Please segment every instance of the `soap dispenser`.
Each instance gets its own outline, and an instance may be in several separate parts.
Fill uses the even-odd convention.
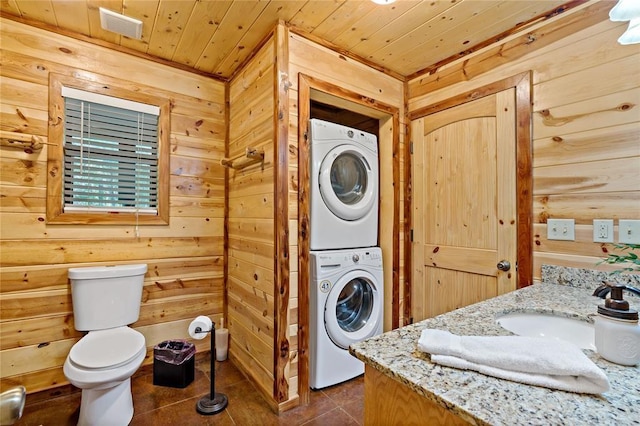
[[[638,311],[629,308],[629,304],[623,297],[624,285],[611,285],[611,296],[605,300],[605,304],[598,306],[598,314],[595,318],[595,345],[599,354],[607,360],[622,365],[633,366],[640,362],[640,326],[638,322]]]

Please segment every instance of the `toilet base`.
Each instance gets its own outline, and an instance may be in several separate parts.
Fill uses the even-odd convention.
[[[83,389],[82,394],[78,426],[101,426],[99,425],[109,426],[128,425],[132,418],[134,410],[131,389],[131,380],[129,378],[116,386],[105,389]]]

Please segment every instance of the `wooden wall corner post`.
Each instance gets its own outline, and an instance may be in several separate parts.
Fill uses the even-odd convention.
[[[310,311],[309,305],[310,293],[309,254],[310,246],[309,242],[310,208],[310,177],[309,130],[308,125],[310,117],[310,85],[305,75],[298,74],[298,179],[298,254],[299,258],[298,263],[299,276],[298,291],[299,308],[298,329],[298,345],[299,349],[298,370],[298,379],[300,403],[304,405],[308,404],[310,399],[309,380],[309,319]]]
[[[404,146],[404,177],[405,181],[404,190],[404,205],[403,216],[404,222],[402,232],[404,232],[404,279],[403,292],[404,302],[402,316],[402,324],[398,325],[403,326],[411,323],[412,313],[412,268],[413,264],[412,251],[411,230],[413,225],[412,219],[412,138],[410,120],[408,114],[409,108],[407,104],[409,97],[409,88],[408,81],[404,82],[404,97],[405,101],[404,114],[404,129],[405,133]]]
[[[400,224],[400,190],[399,186],[400,182],[400,125],[399,112],[397,109],[392,113],[393,127],[394,129],[392,143],[392,157],[393,161],[392,170],[394,186],[393,197],[393,212],[392,233],[393,237],[392,274],[392,329],[397,329],[400,325]]]
[[[230,247],[229,240],[229,221],[230,217],[229,204],[229,200],[230,184],[229,186],[230,172],[225,166],[224,171],[224,202],[223,242],[223,314],[229,328],[229,251]],[[224,87],[224,105],[225,133],[224,156],[229,157],[230,135],[230,122],[231,116],[230,103],[231,81],[226,81]],[[230,357],[233,357],[233,337],[231,334],[228,343],[230,350]],[[210,356],[215,356],[215,354],[210,354]]]
[[[289,107],[288,91],[290,87],[288,68],[288,32],[285,26],[279,23],[275,30],[276,49],[275,53],[274,82],[275,86],[274,113],[274,177],[275,181],[274,194],[274,235],[275,239],[274,272],[274,307],[275,311],[274,350],[274,399],[279,404],[286,402],[289,398],[289,384],[287,374],[290,355],[290,343],[288,338],[289,298],[290,273],[289,268],[289,217],[288,206],[289,184],[288,173],[289,152],[288,145]]]
[[[533,157],[533,137],[532,114],[533,105],[532,92],[533,82],[532,71],[526,71],[517,76],[517,80],[514,85],[516,93],[516,144],[517,184],[517,211],[518,253],[524,253],[523,257],[518,255],[517,282],[518,289],[533,284]]]
[[[60,146],[56,148],[47,150],[46,221],[51,222],[62,214],[63,210],[62,186],[63,178],[63,147]],[[49,94],[48,139],[48,140],[62,144],[63,139],[64,119],[64,101],[61,95],[62,89],[62,83],[54,74],[50,73],[48,90]]]

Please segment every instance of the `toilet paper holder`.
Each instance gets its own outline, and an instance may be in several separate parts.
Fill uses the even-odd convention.
[[[210,377],[210,394],[202,397],[196,404],[196,411],[201,414],[206,415],[211,415],[216,414],[224,410],[228,404],[228,399],[226,395],[215,391],[215,323],[207,317],[198,316],[189,326],[189,333],[193,338],[202,339],[209,332],[211,340],[211,354]],[[206,331],[207,325],[210,321],[211,327]]]

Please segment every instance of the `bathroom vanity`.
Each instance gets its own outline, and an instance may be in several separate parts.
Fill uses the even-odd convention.
[[[594,350],[583,351],[608,377],[612,389],[601,395],[577,394],[503,380],[474,372],[441,366],[431,362],[429,355],[418,350],[417,343],[423,329],[432,328],[446,330],[459,335],[512,335],[495,322],[497,317],[512,312],[539,312],[585,320],[590,320],[603,300],[592,296],[593,289],[546,283],[538,283],[528,287],[395,330],[354,345],[350,348],[351,353],[365,363],[365,424],[404,425],[414,424],[445,425],[469,424],[486,425],[638,425],[640,421],[640,368],[619,366],[602,359]],[[636,308],[640,307],[640,298],[628,297],[629,303]]]

